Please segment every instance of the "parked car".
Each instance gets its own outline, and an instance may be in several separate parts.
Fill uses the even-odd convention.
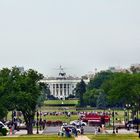
[[[87,123],[80,120],[73,120],[75,121],[71,121],[70,124],[70,125],[79,126],[86,126],[87,124]]]
[[[8,131],[9,131],[9,129],[4,123],[0,121],[0,133],[3,127],[4,128]]]

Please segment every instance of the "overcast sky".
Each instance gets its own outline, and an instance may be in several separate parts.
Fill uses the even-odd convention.
[[[78,75],[82,75],[94,70],[95,68],[99,69],[106,69],[111,66],[127,67],[132,64],[136,63],[140,63],[140,0],[0,0],[0,68],[4,67],[21,66],[25,67],[25,69],[32,68],[37,70],[45,75],[51,75],[59,72],[54,68],[58,68],[60,64],[63,66],[68,74]]]

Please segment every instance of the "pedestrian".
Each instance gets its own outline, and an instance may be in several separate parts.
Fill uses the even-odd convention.
[[[102,132],[101,131],[101,126],[98,126],[98,133]]]
[[[66,137],[70,137],[71,136],[70,133],[70,129],[67,127],[65,127],[65,135]]]
[[[74,126],[72,129],[72,133],[73,133],[76,138],[78,134],[76,128]]]
[[[45,128],[46,124],[46,120],[43,120],[42,123],[43,131]]]
[[[96,136],[97,132],[98,134],[98,127],[96,125],[94,131]]]
[[[118,133],[118,127],[116,127],[116,133]]]
[[[81,125],[81,135],[85,134],[84,133],[84,129]]]

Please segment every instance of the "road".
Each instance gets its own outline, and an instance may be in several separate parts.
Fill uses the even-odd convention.
[[[59,131],[60,127],[56,126],[57,127],[47,127],[43,132],[43,134],[57,134]],[[91,133],[89,134],[94,134],[95,132],[95,127],[91,126],[84,126],[84,133],[86,134]],[[122,134],[126,134],[135,133],[134,130],[131,130],[129,131],[125,129],[122,129],[118,130],[118,133]],[[111,133],[109,134],[113,133],[113,130],[107,130],[107,133]]]

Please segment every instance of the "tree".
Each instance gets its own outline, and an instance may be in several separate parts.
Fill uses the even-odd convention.
[[[14,109],[21,111],[24,117],[25,123],[26,121],[27,128],[27,132],[28,134],[32,134],[33,133],[33,129],[32,126],[36,110],[36,108],[38,105],[38,99],[39,99],[41,95],[41,91],[42,89],[39,83],[39,82],[43,77],[43,75],[39,73],[38,72],[31,69],[27,71],[23,72],[20,72],[18,68],[13,68],[11,72],[11,77],[13,78],[12,87],[13,90],[11,94],[9,94],[9,97],[8,97],[11,104],[12,105],[14,105]]]
[[[99,93],[102,91],[99,89],[94,89],[96,88],[89,90],[88,89],[84,95],[84,101],[85,105],[90,105],[88,106],[96,107],[97,97],[98,99]]]
[[[50,91],[48,87],[45,83],[39,82],[41,89],[41,94],[39,98],[38,99],[38,103],[37,103],[40,108],[43,104],[45,100],[45,99],[49,99],[51,96]]]
[[[140,73],[136,74],[124,73],[116,73],[112,78],[104,83],[102,87],[107,95],[111,103],[118,106],[123,107],[126,105],[124,104],[129,104],[134,105],[135,103],[139,104],[140,98],[139,99],[140,95]]]
[[[108,105],[107,96],[104,92],[105,91],[101,91],[98,96],[96,104],[96,107],[100,109],[105,109],[107,106]]]
[[[86,104],[84,104],[83,96],[86,91],[86,85],[84,81],[83,80],[82,78],[81,82],[76,85],[75,92],[77,98],[78,96],[79,100],[79,106],[82,107]]]
[[[90,90],[94,88],[99,89],[104,82],[105,81],[109,79],[113,74],[112,72],[108,71],[102,71],[98,73],[97,73],[93,79],[91,79],[87,86],[87,89]]]
[[[134,73],[140,73],[140,66],[131,66],[130,69],[131,72]]]
[[[2,68],[4,69],[0,70],[0,106],[0,119],[2,119],[5,115],[6,117],[7,112],[14,109],[22,112],[25,121],[27,126],[27,132],[28,134],[32,134],[33,133],[33,129],[32,126],[36,110],[36,107],[40,104],[39,99],[42,98],[44,99],[44,92],[43,90],[44,86],[42,86],[39,82],[43,77],[43,75],[34,70],[30,69],[27,71],[21,72],[18,68],[14,67],[11,70],[7,68]]]
[[[4,69],[0,70],[0,120],[1,120],[7,115],[8,111],[9,101],[7,99],[8,94],[11,92],[11,87],[10,83],[11,83],[10,75],[11,71],[7,68],[2,68]]]
[[[106,81],[112,77],[113,73],[109,71],[102,71],[98,73],[97,73],[94,78],[91,79],[87,86],[87,90],[85,94],[84,95],[84,101],[86,105],[95,106],[97,105],[97,101],[99,94],[103,91],[102,88],[102,84]]]

